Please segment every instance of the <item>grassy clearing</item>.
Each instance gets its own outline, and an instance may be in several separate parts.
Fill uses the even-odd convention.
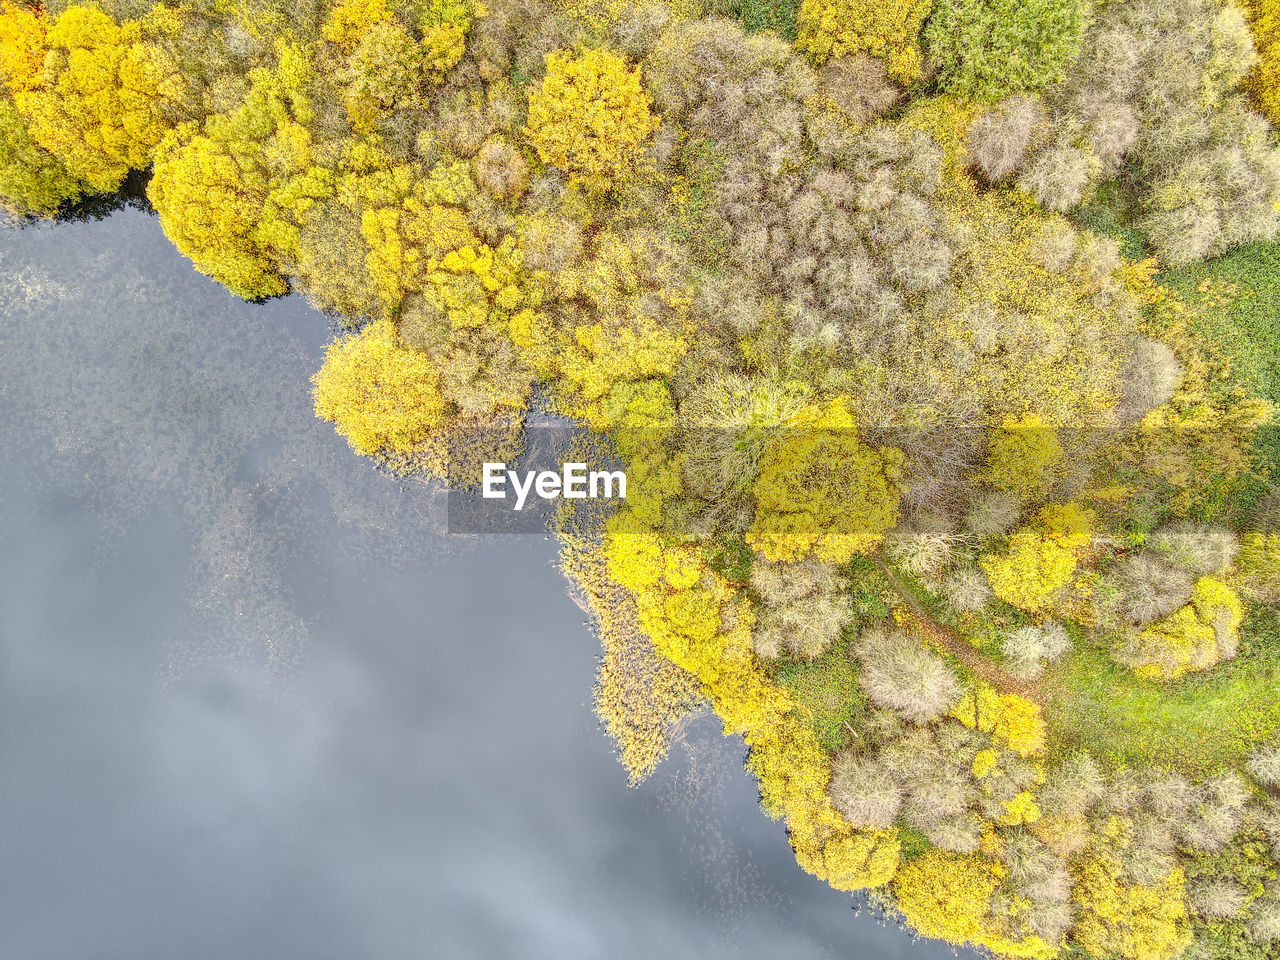
[[[1083,644],[1047,672],[1044,688],[1049,698],[1046,713],[1052,752],[1086,749],[1114,762],[1149,763],[1201,775],[1238,765],[1251,748],[1280,728],[1280,617],[1274,609],[1255,608],[1245,626],[1245,639],[1238,657],[1209,671],[1164,683],[1139,679],[1097,647]]]
[[[843,748],[859,728],[868,705],[858,682],[858,669],[848,645],[844,642],[835,645],[816,661],[785,664],[779,669],[777,678],[809,713],[812,726],[822,747],[833,754]]]
[[[1242,247],[1219,259],[1166,272],[1159,279],[1187,302],[1197,306],[1193,330],[1231,362],[1233,379],[1241,388],[1280,405],[1280,243],[1258,243]],[[1270,424],[1258,431],[1257,452],[1273,476],[1280,479],[1280,425]]]

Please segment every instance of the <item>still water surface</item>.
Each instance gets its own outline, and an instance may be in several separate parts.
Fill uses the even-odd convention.
[[[125,208],[101,220],[0,229],[0,796],[0,955],[17,960],[333,960],[797,958],[937,958],[951,952],[884,926],[796,868],[781,827],[760,814],[738,741],[721,738],[711,722],[693,723],[663,768],[639,789],[629,789],[589,706],[597,644],[554,566],[555,544],[542,537],[444,537],[440,499],[423,484],[401,484],[375,471],[311,414],[307,383],[328,337],[327,321],[296,298],[249,306],[194,272],[146,213]]]

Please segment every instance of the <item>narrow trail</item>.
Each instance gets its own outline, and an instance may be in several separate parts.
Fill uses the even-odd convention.
[[[912,612],[922,632],[983,680],[1002,693],[1013,693],[1043,705],[1046,695],[1039,682],[1022,680],[1010,674],[950,629],[937,623],[928,611],[887,565],[877,558],[874,562],[896,592]]]

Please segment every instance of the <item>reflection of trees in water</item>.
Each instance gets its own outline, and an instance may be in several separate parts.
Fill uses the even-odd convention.
[[[643,786],[660,809],[683,813],[687,827],[684,863],[694,901],[701,915],[718,923],[720,937],[731,939],[744,920],[765,910],[778,914],[786,911],[789,898],[765,877],[744,836],[734,836],[741,820],[729,810],[747,775],[741,771],[746,748],[740,738],[722,736],[723,723],[706,709],[681,719],[672,737],[672,752]],[[745,812],[758,817],[758,810],[750,809]]]
[[[340,551],[344,566],[357,572],[374,559],[418,558],[441,547],[442,501],[429,487],[378,474],[312,418],[308,379],[317,363],[294,334],[326,320],[294,299],[259,306],[242,303],[192,271],[145,213],[126,209],[104,220],[37,226],[0,234],[0,442],[37,465],[35,481],[72,497],[102,522],[101,557],[106,562],[115,541],[140,517],[158,511],[176,520],[192,537],[192,552],[184,578],[184,605],[167,672],[176,675],[209,660],[286,677],[307,637],[307,619],[290,584],[290,573],[318,552]]]

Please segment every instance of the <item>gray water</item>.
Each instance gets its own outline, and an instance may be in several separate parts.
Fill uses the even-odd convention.
[[[598,645],[554,566],[555,544],[543,537],[445,537],[438,493],[379,474],[311,415],[307,381],[329,336],[327,321],[297,298],[247,305],[193,271],[146,213],[125,209],[99,221],[0,229],[0,778],[0,959],[38,960],[432,960],[436,958],[925,958],[949,952],[854,912],[854,901],[800,872],[780,826],[760,813],[738,740],[725,740],[709,718],[692,723],[658,774],[631,790],[589,706]]]

